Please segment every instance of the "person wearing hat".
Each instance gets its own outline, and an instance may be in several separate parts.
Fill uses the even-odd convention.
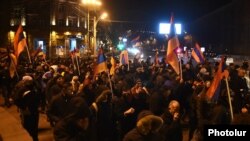
[[[136,127],[131,130],[124,136],[123,141],[163,141],[164,138],[163,137],[159,132],[159,131],[163,124],[163,120],[161,117],[157,116],[154,115],[151,111],[147,110],[144,110],[140,112],[137,118],[137,120]]]

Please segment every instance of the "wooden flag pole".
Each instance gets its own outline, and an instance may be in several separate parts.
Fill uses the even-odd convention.
[[[17,70],[16,65],[15,65],[13,60],[11,56],[10,59],[11,57],[11,61],[14,65],[15,72],[18,80],[20,79],[18,78],[20,78],[18,73]]]
[[[234,118],[233,114],[233,111],[231,99],[229,88],[228,80],[229,79],[225,78],[227,91],[228,99],[229,104],[230,108],[231,121],[232,119],[232,122]]]
[[[77,68],[79,76],[80,76],[80,72],[78,60],[78,56],[77,55],[75,56],[76,60]]]
[[[108,75],[110,88],[112,96],[111,96],[113,100],[114,93],[113,95],[113,89],[111,80],[109,71],[108,70]]]
[[[180,78],[182,81],[183,77],[182,70],[182,66],[181,59],[180,60]]]
[[[32,63],[31,60],[31,59],[28,47],[27,46],[26,44],[25,48],[26,48],[29,60],[30,65]]]

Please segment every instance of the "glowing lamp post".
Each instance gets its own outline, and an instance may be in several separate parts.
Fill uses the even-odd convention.
[[[81,0],[81,3],[85,6],[87,7],[87,42],[89,50],[90,48],[90,36],[89,31],[90,33],[89,26],[90,28],[89,23],[91,22],[89,22],[90,20],[90,16],[89,11],[91,8],[92,10],[97,8],[95,7],[99,7],[103,4],[98,0]]]
[[[97,30],[96,32],[97,25],[100,20],[105,20],[103,19],[107,18],[108,14],[107,13],[103,13],[96,21],[96,17],[94,17],[94,25],[93,29],[94,27],[93,32],[93,38],[94,36],[93,40],[93,44],[94,56],[96,56],[96,40]]]

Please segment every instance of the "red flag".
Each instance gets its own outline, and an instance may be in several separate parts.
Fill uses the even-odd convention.
[[[14,38],[14,53],[17,59],[18,59],[18,58],[20,54],[24,49],[27,45],[26,40],[26,38],[24,37],[22,25],[20,24]]]
[[[218,67],[218,69],[214,77],[211,85],[207,91],[206,94],[210,100],[211,99],[214,98],[216,101],[218,97],[220,92],[220,87],[221,81],[225,75],[226,78],[227,76],[228,78],[228,74],[229,74],[227,70],[223,70],[224,68],[223,69],[224,65],[223,67],[224,63],[224,57],[222,57]]]
[[[17,59],[15,55],[12,53],[9,54],[10,60],[10,64],[9,69],[10,77],[13,78],[15,74],[16,70],[17,63]]]
[[[171,24],[170,27],[170,32],[168,44],[166,59],[168,59],[165,61],[169,63],[167,64],[170,64],[176,73],[179,74],[180,72],[179,62],[178,57],[176,53],[176,49],[178,48],[180,44],[177,36],[175,33],[175,28],[173,22],[173,15],[171,15],[170,24]]]
[[[36,57],[37,57],[40,52],[42,52],[41,46],[38,47],[38,48],[31,53],[31,57],[35,58]]]

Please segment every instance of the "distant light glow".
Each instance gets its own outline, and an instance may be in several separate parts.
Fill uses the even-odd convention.
[[[159,33],[162,34],[170,34],[170,23],[160,23],[159,26]],[[182,25],[179,23],[177,23],[175,24],[176,34],[180,35],[182,32]]]
[[[168,23],[160,23],[159,28],[159,33],[162,34],[169,34],[170,32],[170,24]]]
[[[134,54],[134,55],[138,53],[140,53],[139,49],[135,48],[127,48],[128,52]]]
[[[127,42],[127,38],[123,38],[123,42]]]
[[[145,56],[142,54],[139,56],[142,58]]]
[[[201,47],[201,52],[205,52],[205,47]]]
[[[188,46],[184,46],[184,51],[186,51],[187,47]]]
[[[45,43],[42,41],[38,41],[38,46],[41,47],[42,51],[44,49],[43,44]]]

